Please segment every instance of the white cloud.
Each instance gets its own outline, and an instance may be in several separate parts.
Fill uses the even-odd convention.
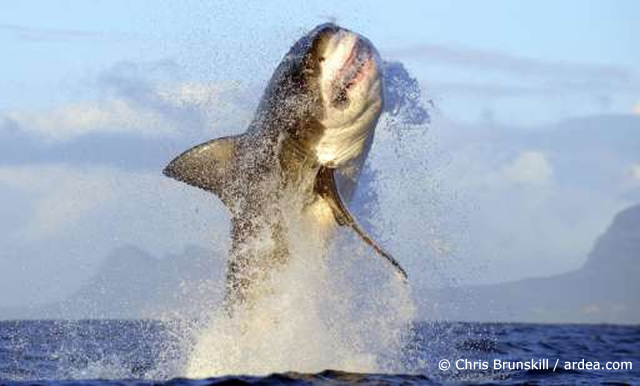
[[[159,97],[175,106],[191,105],[196,106],[200,106],[208,104],[212,104],[222,102],[219,97],[223,86],[215,86],[211,83],[191,82],[183,82],[177,84],[172,87],[168,87],[158,88],[156,91]]]
[[[184,223],[194,214],[186,208],[203,206],[217,213],[223,209],[213,196],[167,178],[158,172],[131,172],[108,167],[83,167],[57,164],[59,165],[35,165],[0,167],[0,184],[23,193],[33,199],[34,214],[23,224],[14,224],[15,231],[25,243],[56,242],[64,239],[78,241],[84,238],[102,241],[108,246],[118,239],[123,243],[137,243],[153,250],[175,249],[186,240],[195,243],[204,231]],[[180,234],[176,235],[173,225],[181,223]],[[167,239],[166,234],[172,234],[176,237]]]
[[[238,98],[237,95],[248,96],[247,87],[236,84],[218,84],[198,82],[175,82],[177,83],[153,86],[133,84],[131,91],[126,85],[119,85],[104,97],[94,100],[77,101],[63,106],[49,109],[23,109],[4,112],[0,112],[0,123],[3,119],[12,126],[54,142],[70,140],[76,137],[92,133],[132,133],[149,137],[170,137],[179,135],[190,130],[209,130],[221,127],[228,132],[228,126],[246,126],[251,118],[252,108],[247,108],[245,102],[253,102],[252,98]],[[236,98],[228,98],[228,92],[236,93]]]
[[[45,41],[68,40],[104,39],[108,35],[97,32],[88,30],[72,29],[46,28],[36,28],[23,25],[13,24],[0,24],[0,31],[8,32],[17,38],[23,40],[37,42]]]
[[[640,116],[640,101],[633,106],[632,111],[633,114],[638,115]]]
[[[0,167],[0,183],[11,188],[31,194],[36,197],[35,210],[34,215],[20,231],[22,237],[31,240],[35,240],[50,237],[55,237],[68,232],[72,229],[72,225],[86,220],[89,215],[102,203],[106,202],[114,196],[114,187],[110,182],[108,174],[103,171],[94,172],[57,165],[32,167],[31,166]]]
[[[144,135],[155,136],[163,136],[168,135],[175,131],[175,127],[169,123],[157,111],[139,106],[129,100],[117,98],[111,98],[101,101],[86,101],[73,103],[68,105],[48,110],[22,110],[10,112],[4,115],[5,118],[17,124],[25,130],[39,134],[51,140],[66,140],[74,137],[92,132],[137,132]]]
[[[640,163],[635,163],[637,164],[632,165],[630,169],[629,170],[632,181],[639,183],[640,183]]]
[[[547,156],[543,152],[535,151],[526,151],[519,154],[519,156],[508,166],[504,170],[504,175],[510,180],[521,183],[535,185],[544,185],[549,183],[553,176],[553,167]]]

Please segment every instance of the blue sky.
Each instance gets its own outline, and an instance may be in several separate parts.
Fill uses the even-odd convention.
[[[143,62],[173,59],[180,64],[180,70],[191,78],[254,81],[259,82],[268,76],[271,67],[263,64],[279,60],[282,44],[293,40],[297,34],[318,22],[334,19],[368,36],[389,56],[403,60],[427,88],[432,83],[435,91],[464,93],[464,85],[477,89],[501,86],[503,91],[541,88],[553,80],[552,67],[561,64],[597,70],[617,70],[634,72],[634,90],[616,94],[614,85],[598,88],[589,95],[576,92],[564,94],[561,109],[554,102],[546,105],[539,94],[481,102],[465,96],[454,102],[446,98],[440,105],[450,113],[468,120],[484,116],[485,110],[502,110],[499,106],[505,103],[519,112],[526,106],[534,109],[540,120],[600,111],[629,112],[637,102],[640,53],[636,48],[640,30],[637,21],[640,5],[633,1],[518,2],[428,1],[375,3],[329,1],[307,2],[294,8],[287,2],[245,2],[240,6],[233,2],[158,2],[98,1],[89,3],[78,1],[26,1],[5,3],[0,14],[0,40],[5,52],[0,68],[5,75],[0,83],[0,108],[45,105],[76,97],[84,82],[121,61]],[[548,66],[547,73],[529,76],[465,62],[464,53],[477,56],[522,59],[524,65]],[[445,47],[463,55],[457,59],[441,59],[442,52],[420,49],[425,46]],[[499,111],[498,115],[512,122],[520,116]]]
[[[427,272],[419,285],[501,281],[560,272],[580,267],[595,238],[603,231],[615,212],[640,199],[640,152],[634,150],[640,109],[640,51],[638,47],[640,3],[633,1],[416,1],[370,2],[318,1],[292,6],[290,1],[207,2],[117,1],[37,1],[3,2],[0,9],[0,179],[0,306],[60,299],[86,281],[111,249],[130,242],[158,255],[181,250],[186,244],[224,245],[228,239],[226,215],[219,202],[159,175],[165,161],[191,144],[244,129],[266,81],[284,53],[297,38],[318,23],[333,20],[370,38],[386,59],[402,61],[421,84],[424,97],[434,101],[430,130],[412,130],[398,137],[391,128],[381,127],[370,160],[381,177],[378,234],[411,270]]]

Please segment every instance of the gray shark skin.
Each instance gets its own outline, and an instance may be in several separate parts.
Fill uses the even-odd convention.
[[[277,67],[265,91],[253,120],[244,134],[213,140],[191,148],[170,162],[164,170],[166,176],[213,193],[219,197],[231,213],[231,246],[227,277],[226,305],[231,306],[250,302],[260,294],[257,284],[271,272],[286,263],[289,256],[287,240],[286,202],[300,202],[294,214],[313,223],[321,238],[327,241],[336,225],[349,227],[391,264],[399,276],[405,280],[407,275],[397,262],[367,235],[350,213],[345,202],[351,201],[365,158],[369,151],[383,103],[382,63],[373,45],[364,37],[333,24],[321,24],[296,42]]]

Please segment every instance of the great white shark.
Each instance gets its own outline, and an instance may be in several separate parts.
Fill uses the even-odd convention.
[[[406,281],[407,275],[399,263],[366,233],[349,211],[347,204],[352,198],[365,160],[372,144],[375,129],[384,104],[382,64],[379,54],[368,38],[328,22],[318,26],[297,41],[279,64],[266,88],[253,119],[245,133],[212,140],[193,147],[172,160],[164,170],[164,175],[216,194],[231,213],[231,252],[227,270],[226,301],[230,305],[249,301],[257,295],[256,283],[265,278],[265,272],[285,263],[289,255],[284,207],[288,200],[300,202],[298,216],[312,222],[322,238],[328,239],[336,226],[350,227],[386,261]]]

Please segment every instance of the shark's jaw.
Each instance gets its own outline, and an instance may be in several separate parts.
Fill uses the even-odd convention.
[[[366,152],[383,104],[380,59],[373,45],[365,38],[351,31],[334,26],[322,36],[323,42],[320,46],[321,54],[317,55],[320,69],[319,88],[322,98],[323,116],[320,122],[325,129],[314,148],[315,154],[320,164],[334,168],[339,167]]]

